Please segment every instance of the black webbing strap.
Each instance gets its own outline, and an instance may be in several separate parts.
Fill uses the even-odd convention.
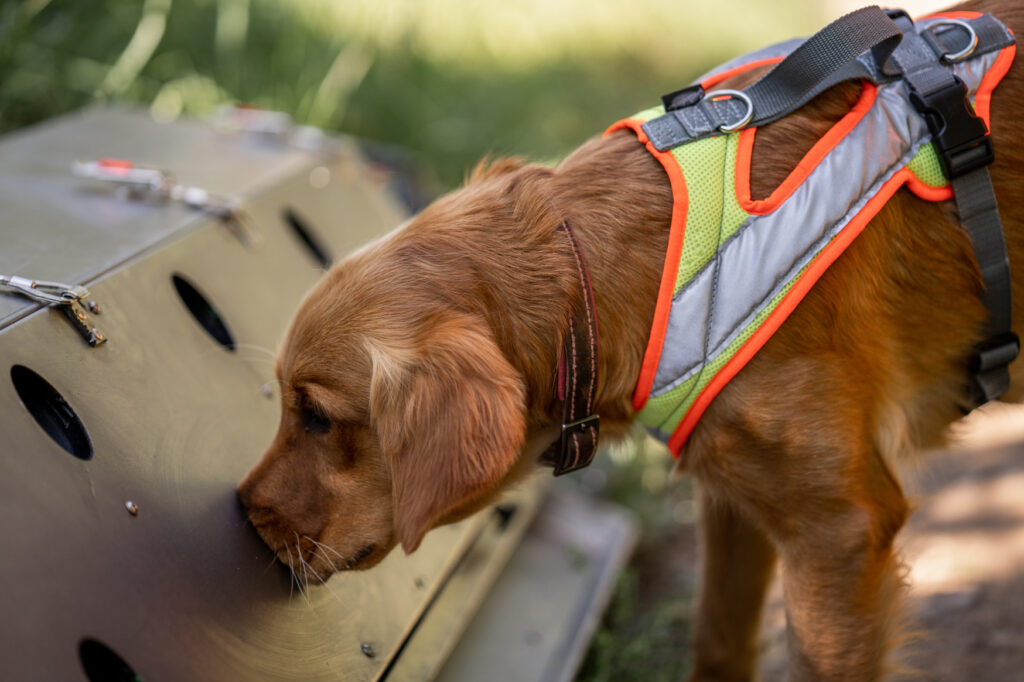
[[[901,39],[901,31],[885,12],[875,6],[859,9],[836,20],[808,39],[754,84],[735,96],[705,98],[703,89],[698,85],[663,96],[666,114],[645,123],[643,129],[654,146],[660,151],[713,134],[725,127],[765,124],[790,113],[833,85],[849,79],[866,79],[877,83],[888,79],[883,67],[889,55]]]
[[[764,125],[791,113],[834,85],[849,80],[866,80],[877,85],[898,79],[903,75],[888,64],[888,57],[901,41],[902,30],[917,34],[911,21],[894,21],[893,17],[906,17],[905,12],[868,7],[845,15],[806,40],[763,77],[740,93],[728,92],[731,96],[716,97],[714,92],[708,93],[698,84],[664,95],[661,99],[667,113],[642,124],[646,135],[656,149],[663,151],[687,142],[743,127]],[[969,25],[978,39],[972,57],[1003,48],[1013,42],[1012,34],[995,18],[988,14],[958,22],[962,25]],[[963,48],[968,33],[954,24],[937,22],[937,30],[921,32],[926,41],[919,41],[919,48],[927,48],[928,61],[934,65],[936,54],[954,54]]]
[[[989,313],[982,340],[975,348],[969,362],[967,411],[1001,396],[1010,387],[1008,365],[1019,355],[1020,343],[1011,326],[1012,295],[1009,260],[996,199],[987,167],[994,158],[987,127],[975,113],[968,99],[967,87],[953,72],[942,65],[949,55],[967,50],[974,41],[1001,44],[1013,39],[1004,27],[1002,36],[995,35],[990,23],[984,26],[989,35],[980,36],[976,27],[952,22],[938,22],[918,33],[906,13],[893,11],[892,18],[905,32],[905,38],[892,54],[892,61],[902,72],[912,103],[927,122],[935,149],[952,186],[960,221],[970,238],[983,283],[981,298]]]

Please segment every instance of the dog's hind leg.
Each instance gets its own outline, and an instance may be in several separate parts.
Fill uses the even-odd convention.
[[[886,671],[886,654],[893,643],[901,591],[892,541],[907,516],[908,506],[899,487],[878,455],[848,460],[845,481],[832,480],[807,491],[800,504],[793,507],[789,527],[776,537],[782,565],[781,572],[786,603],[790,680],[879,680]]]
[[[701,596],[697,614],[694,666],[690,681],[714,681],[739,682],[753,679],[758,647],[757,637],[762,603],[775,566],[775,550],[763,532],[750,523],[729,504],[703,493],[701,497],[701,532],[703,571]]]

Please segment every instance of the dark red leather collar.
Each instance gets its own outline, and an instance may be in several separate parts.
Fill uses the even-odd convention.
[[[568,222],[564,221],[561,226],[570,244],[582,292],[582,306],[575,310],[570,320],[569,331],[565,338],[558,365],[557,387],[559,400],[563,401],[563,421],[559,438],[540,456],[541,463],[553,467],[555,477],[589,466],[596,452],[599,432],[599,417],[593,409],[598,382],[599,342],[597,314],[589,275],[583,253]]]

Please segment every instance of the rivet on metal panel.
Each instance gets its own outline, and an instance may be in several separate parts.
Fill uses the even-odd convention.
[[[269,399],[273,397],[273,386],[269,383],[265,383],[260,387],[260,391],[262,395]]]
[[[125,507],[131,516],[137,516],[139,512],[139,508],[137,504],[130,500],[125,502]]]
[[[98,315],[102,312],[100,305],[94,300],[89,300],[86,305],[87,305],[88,311]]]
[[[361,650],[364,655],[369,658],[374,658],[376,654],[371,644],[367,643],[363,643],[361,646]]]
[[[494,513],[498,521],[499,528],[503,530],[506,529],[518,510],[518,505],[514,503],[503,503],[494,507]]]

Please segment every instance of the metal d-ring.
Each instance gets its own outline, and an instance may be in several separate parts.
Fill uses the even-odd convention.
[[[737,131],[747,125],[753,119],[754,108],[750,97],[741,91],[730,89],[720,89],[707,94],[705,99],[712,101],[719,97],[726,96],[739,99],[745,103],[747,107],[746,113],[738,122],[731,124],[722,124],[717,127],[719,131],[725,133],[729,133]]]
[[[941,55],[940,60],[945,63],[954,63],[963,59],[972,54],[978,45],[979,39],[975,30],[968,22],[958,19],[942,19],[930,25],[928,30],[931,31],[940,26],[947,25],[954,25],[965,29],[969,35],[969,40],[967,46],[960,50],[954,53],[945,53]]]

